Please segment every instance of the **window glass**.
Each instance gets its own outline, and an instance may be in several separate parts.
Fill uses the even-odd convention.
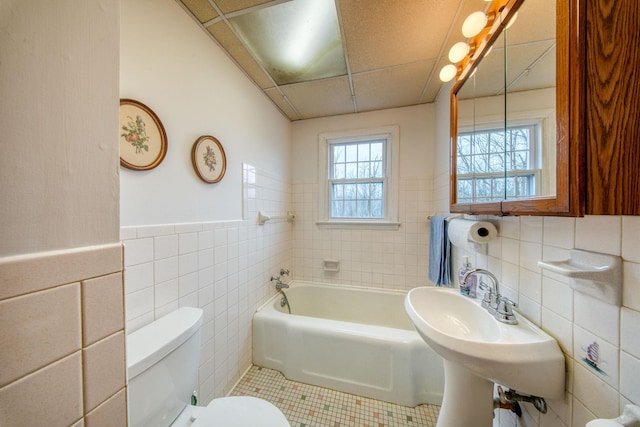
[[[331,218],[384,219],[386,170],[385,165],[386,140],[372,140],[365,141],[330,143],[329,157],[330,171],[329,181],[331,198],[330,203]]]
[[[523,198],[537,196],[540,167],[538,159],[539,143],[536,130],[537,124],[525,124],[502,129],[491,129],[462,132],[457,136],[457,197],[459,203],[487,202],[498,201],[508,198]]]

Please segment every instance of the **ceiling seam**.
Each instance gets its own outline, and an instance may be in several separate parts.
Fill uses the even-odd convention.
[[[268,2],[249,7],[231,12],[222,14],[228,19],[232,18],[246,14],[256,11],[274,6],[292,1],[293,0],[275,0]]]
[[[347,74],[350,92],[354,113],[358,113],[357,101],[353,84],[352,72],[351,71],[348,53],[344,31],[343,29],[344,27],[340,10],[339,4],[340,0],[335,0],[335,6],[336,12],[338,19],[338,23],[341,35],[342,44],[344,57],[346,65],[347,70]]]
[[[554,43],[549,47],[540,55],[534,60],[517,76],[503,89],[497,94],[500,95],[506,91],[507,93],[509,89],[520,79],[530,73],[533,68],[549,54],[552,50],[556,48],[556,43]],[[517,44],[513,46],[518,46]]]
[[[276,104],[273,101],[266,93],[264,89],[258,85],[258,84],[218,41],[189,9],[181,0],[175,0],[182,8],[200,27],[205,33],[241,71],[260,92],[276,106],[285,117],[291,121],[293,121],[285,111]],[[298,111],[293,106],[288,99],[257,60],[256,62],[261,68],[286,102],[291,108],[296,115],[298,120],[302,119]],[[216,5],[212,4],[212,0],[207,0],[211,6],[215,9],[217,13],[220,13],[220,9]],[[216,23],[223,20],[215,18]],[[252,59],[256,59],[251,55]]]
[[[432,81],[438,65],[442,59],[443,53],[451,35],[454,27],[457,21],[463,7],[464,1],[460,0],[459,4],[455,14],[448,31],[445,37],[441,46],[434,65],[430,72],[422,92],[417,103],[421,104]],[[436,94],[435,99],[439,96],[440,91],[443,86],[441,85]]]
[[[302,117],[298,111],[264,67],[259,60],[255,57],[253,53],[244,43],[228,20],[226,16],[213,0],[207,0],[220,16],[221,19],[227,26],[239,42],[268,78],[287,104],[295,114],[298,120],[302,120]],[[212,36],[216,42],[238,66],[244,73],[244,70],[224,47],[219,44],[216,39]],[[290,0],[281,1],[277,0],[274,2],[270,3],[283,3]],[[264,89],[260,88],[261,91],[268,97]],[[245,72],[245,73],[253,82],[253,78]],[[212,34],[204,27],[203,27],[207,33]],[[284,115],[288,117],[288,115],[283,111]]]

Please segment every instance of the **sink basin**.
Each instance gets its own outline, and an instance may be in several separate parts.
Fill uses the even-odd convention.
[[[457,420],[438,422],[438,427],[460,425],[460,400],[461,396],[468,396],[470,391],[487,394],[486,399],[492,403],[494,382],[525,394],[549,398],[559,398],[564,395],[565,383],[565,364],[563,354],[554,338],[550,336],[516,312],[518,324],[512,325],[501,323],[482,307],[480,301],[461,295],[456,289],[429,287],[421,287],[410,290],[405,301],[405,309],[420,335],[433,349],[445,359],[445,393],[441,415],[446,417],[448,412],[445,407],[451,406],[451,416]],[[486,403],[484,408],[476,408],[470,415],[473,425],[484,425],[479,420],[477,411],[488,411]],[[493,415],[492,405],[488,417]],[[470,399],[464,399],[467,406]],[[486,425],[492,425],[489,418]]]

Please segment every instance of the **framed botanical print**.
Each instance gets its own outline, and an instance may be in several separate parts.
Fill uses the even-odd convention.
[[[192,164],[198,176],[206,183],[218,183],[223,177],[226,170],[226,158],[224,150],[220,142],[212,136],[205,135],[197,139],[192,148]]]
[[[123,167],[134,170],[149,170],[154,168],[162,162],[167,152],[167,138],[165,130],[159,118],[149,107],[142,103],[131,99],[120,99],[120,163]]]

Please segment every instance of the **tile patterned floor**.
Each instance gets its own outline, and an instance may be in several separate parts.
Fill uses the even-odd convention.
[[[367,398],[287,380],[279,371],[253,366],[245,375],[229,395],[243,395],[259,397],[271,402],[283,412],[293,427],[435,427],[440,407],[436,405],[424,404],[413,408]]]

